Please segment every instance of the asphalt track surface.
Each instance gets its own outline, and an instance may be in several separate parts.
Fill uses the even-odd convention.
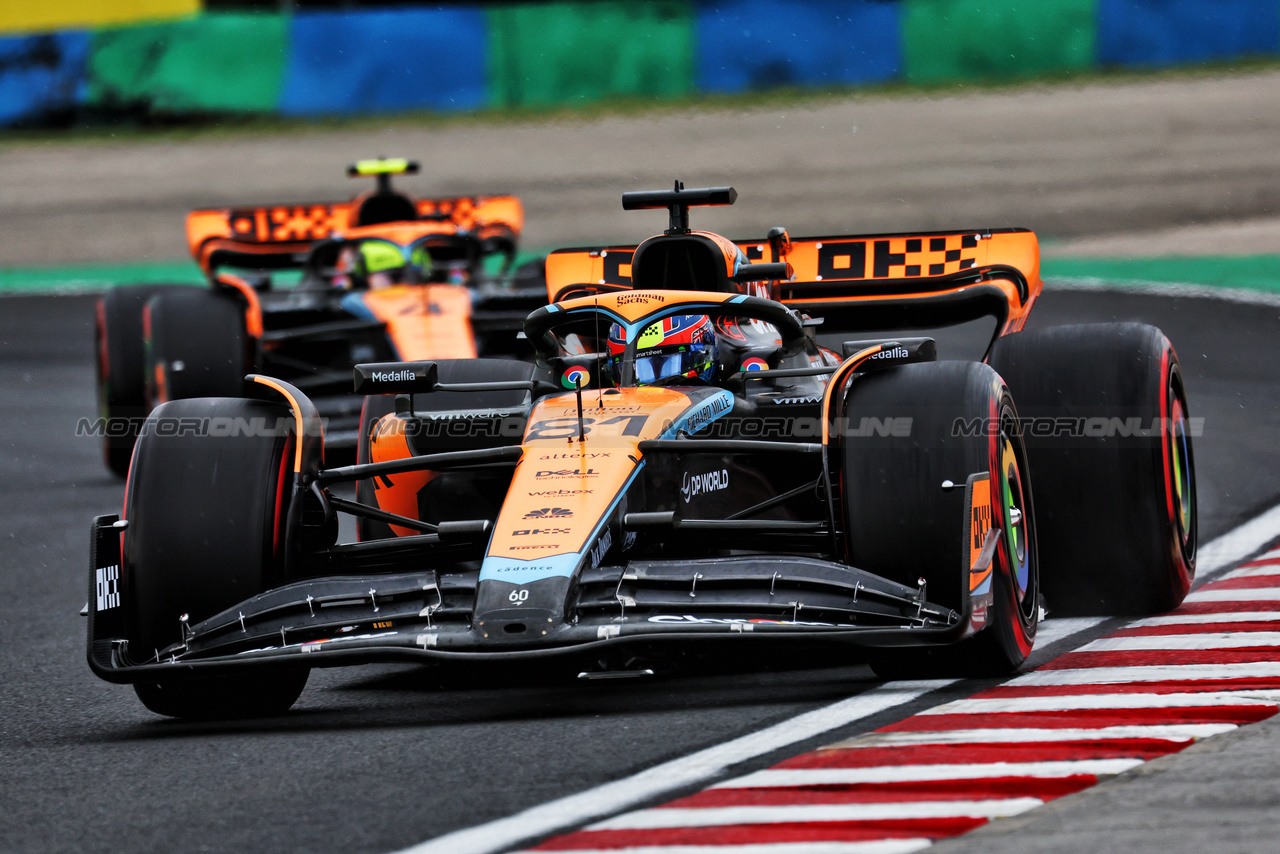
[[[84,623],[77,613],[85,598],[88,522],[93,515],[120,507],[123,486],[104,473],[94,439],[75,437],[75,422],[94,413],[91,359],[92,300],[85,297],[13,297],[0,302],[0,472],[4,546],[0,550],[0,803],[0,851],[161,851],[388,852],[608,782],[872,688],[878,684],[864,666],[696,671],[646,683],[579,684],[572,679],[514,673],[470,679],[404,666],[318,671],[293,712],[279,720],[196,725],[161,719],[144,710],[128,688],[99,682],[84,664]],[[1060,292],[1043,296],[1032,325],[1139,319],[1162,327],[1179,348],[1193,413],[1206,419],[1196,450],[1202,538],[1207,541],[1280,501],[1280,457],[1273,452],[1280,425],[1279,309],[1198,299]],[[1269,770],[1280,760],[1276,724],[1262,723],[1154,763],[1084,793],[945,844],[950,851],[1073,851],[1101,847],[1187,852],[1267,850],[1276,800]],[[822,744],[888,723],[914,710],[907,707],[824,736]],[[1244,805],[1231,781],[1256,776]],[[1222,821],[1239,819],[1230,845],[1221,838]],[[774,754],[734,770],[747,772],[785,757]],[[962,697],[986,684],[963,683],[951,692]]]

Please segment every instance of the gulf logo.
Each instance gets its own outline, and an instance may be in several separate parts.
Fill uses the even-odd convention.
[[[753,371],[768,370],[769,366],[766,360],[756,357],[751,357],[743,360],[740,370],[745,371]]]
[[[578,366],[574,366],[567,369],[562,376],[561,381],[563,386],[568,389],[574,389],[580,386],[584,388],[590,384],[591,378],[589,373],[585,368]]]

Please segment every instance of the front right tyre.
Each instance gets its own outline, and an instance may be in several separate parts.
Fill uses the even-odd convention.
[[[882,678],[1003,675],[1018,670],[1032,649],[1039,621],[1040,601],[1037,531],[1027,456],[1011,394],[1002,380],[988,365],[956,361],[913,364],[875,371],[853,381],[843,411],[852,430],[842,440],[842,498],[850,564],[912,587],[923,578],[929,600],[964,613],[972,590],[966,546],[973,532],[965,489],[972,476],[985,481],[991,497],[990,527],[1000,529],[991,574],[992,605],[983,628],[970,638],[950,646],[873,649],[869,662]],[[895,425],[884,431],[877,425]]]

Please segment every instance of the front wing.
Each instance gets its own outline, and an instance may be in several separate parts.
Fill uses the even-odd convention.
[[[336,576],[299,581],[261,594],[197,624],[174,621],[174,643],[162,650],[132,650],[127,642],[120,579],[120,532],[116,516],[101,516],[93,522],[89,600],[88,661],[95,674],[111,682],[131,682],[209,674],[254,666],[334,666],[385,661],[492,662],[534,658],[597,659],[604,653],[628,653],[659,657],[695,647],[813,645],[871,647],[950,644],[982,628],[991,593],[976,594],[961,613],[928,601],[926,589],[914,589],[838,563],[808,557],[759,555],[679,561],[644,560],[582,572],[567,594],[571,621],[489,629],[471,619],[479,572],[444,573],[428,570],[390,575]]]

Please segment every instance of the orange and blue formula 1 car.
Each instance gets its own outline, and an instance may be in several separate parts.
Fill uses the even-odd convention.
[[[587,678],[647,674],[694,649],[749,655],[772,648],[845,650],[883,674],[1008,674],[1028,657],[1045,606],[1063,613],[1147,613],[1177,606],[1191,584],[1196,548],[1195,487],[1187,403],[1175,354],[1160,331],[1134,323],[1018,332],[1040,289],[1036,237],[1022,229],[792,239],[782,230],[743,244],[688,228],[689,207],[733,203],[732,188],[682,189],[624,195],[627,208],[669,208],[670,228],[638,246],[569,250],[549,256],[547,285],[560,300],[530,313],[523,326],[537,363],[482,359],[371,363],[355,366],[356,391],[367,395],[356,465],[326,466],[317,406],[295,385],[259,374],[248,378],[249,398],[171,400],[152,411],[133,457],[123,517],[98,516],[92,527],[88,663],[102,679],[130,683],[153,712],[188,717],[281,712],[297,699],[312,667],[399,660],[478,667],[500,661],[563,660]],[[996,328],[983,361],[938,361],[934,338],[894,334],[990,315]],[[829,350],[815,341],[819,314],[865,336]],[[359,541],[336,543],[339,513],[357,517]],[[258,425],[247,432],[203,427],[227,423]],[[335,487],[359,481],[354,502]]]
[[[349,175],[377,177],[377,188],[346,203],[268,206],[193,211],[186,217],[189,248],[211,287],[133,286],[109,290],[97,304],[97,368],[99,409],[104,421],[104,456],[109,469],[124,477],[141,420],[156,404],[174,398],[244,394],[244,374],[256,371],[287,379],[308,393],[328,420],[330,447],[354,450],[361,402],[350,393],[350,368],[359,361],[517,355],[521,351],[515,337],[527,312],[545,303],[540,261],[511,273],[524,216],[519,200],[508,195],[415,200],[392,189],[390,176],[419,170],[412,160],[373,160],[351,165]],[[272,286],[272,271],[289,271],[298,281],[294,287]]]

